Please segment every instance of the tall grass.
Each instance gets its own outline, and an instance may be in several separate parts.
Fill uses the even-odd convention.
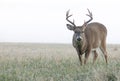
[[[102,61],[101,60],[96,62],[96,63],[94,66],[93,64],[89,62],[87,65],[81,66],[78,61],[79,60],[68,58],[70,59],[62,59],[58,61],[57,62],[54,58],[50,60],[44,59],[46,58],[42,58],[38,57],[40,58],[30,58],[24,59],[20,61],[16,59],[8,60],[1,62],[0,63],[0,81],[120,81],[120,62],[118,61],[113,61],[115,60],[110,61],[108,65],[107,65]]]
[[[96,63],[93,65],[91,61],[93,59],[89,59],[88,63],[86,65],[82,66],[80,64],[78,58],[76,53],[70,45],[53,45],[29,44],[1,44],[0,47],[0,81],[120,81],[120,58],[114,56],[112,59],[112,55],[109,59],[109,62],[107,66],[105,62],[102,57],[102,60],[101,58],[97,59]],[[112,48],[109,48],[108,51],[109,53],[109,49],[113,54]],[[118,49],[117,51],[119,51],[119,47]],[[117,53],[116,51],[114,52]]]

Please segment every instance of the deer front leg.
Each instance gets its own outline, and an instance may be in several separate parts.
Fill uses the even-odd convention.
[[[83,64],[82,59],[82,54],[80,54],[80,50],[79,49],[75,49],[77,50],[77,52],[79,59],[81,66]]]
[[[79,60],[81,64],[82,65],[83,65],[82,62],[82,55],[79,54],[78,57],[79,55]]]

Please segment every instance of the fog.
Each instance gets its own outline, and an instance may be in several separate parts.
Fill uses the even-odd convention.
[[[66,12],[66,11],[70,9],[70,13],[74,15],[71,18],[71,20],[74,19],[77,26],[78,25],[82,25],[84,22],[85,19],[86,21],[90,18],[85,15],[89,12],[87,12],[87,7],[93,14],[93,21],[91,22],[99,22],[105,25],[108,31],[107,39],[107,43],[111,43],[120,44],[120,36],[119,38],[120,32],[120,25],[119,21],[120,17],[120,13],[119,9],[120,5],[120,1],[118,0],[0,0],[0,42],[29,42],[48,43],[71,43],[72,41],[73,32],[68,30],[66,26],[67,21],[65,20]]]

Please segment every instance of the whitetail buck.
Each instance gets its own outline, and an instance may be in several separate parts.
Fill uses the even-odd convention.
[[[93,51],[94,55],[93,61],[93,65],[95,61],[98,56],[96,49],[99,48],[100,48],[102,52],[104,55],[106,63],[107,63],[107,55],[106,46],[106,42],[107,30],[105,26],[103,24],[96,22],[88,23],[93,19],[92,14],[89,10],[88,8],[88,13],[90,14],[85,14],[91,18],[88,21],[84,22],[85,23],[81,26],[76,26],[73,19],[73,22],[68,19],[73,15],[69,15],[69,9],[66,14],[66,20],[71,24],[68,24],[66,25],[68,29],[74,31],[73,40],[73,45],[76,50],[79,57],[79,58],[81,65],[83,64],[82,60],[82,56],[85,52],[85,57],[84,64],[86,64],[86,60],[87,61],[91,51]]]

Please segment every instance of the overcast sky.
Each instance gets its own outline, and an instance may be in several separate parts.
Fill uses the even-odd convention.
[[[0,42],[30,42],[49,43],[71,43],[72,41],[73,32],[68,30],[66,26],[67,21],[65,20],[66,12],[69,8],[70,9],[70,13],[74,16],[70,19],[74,19],[77,26],[78,25],[82,25],[84,21],[90,19],[84,14],[87,14],[87,7],[93,14],[93,21],[91,22],[99,22],[103,24],[107,27],[108,33],[107,39],[107,43],[119,43],[120,45],[120,1],[118,0],[0,0]]]

